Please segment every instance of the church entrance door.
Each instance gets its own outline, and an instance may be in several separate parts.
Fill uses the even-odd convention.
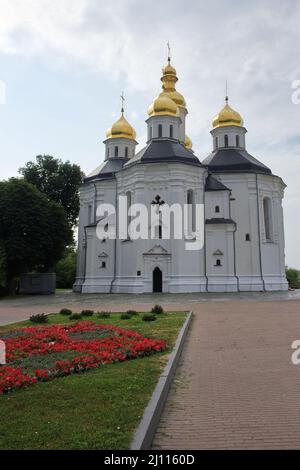
[[[161,268],[156,267],[153,271],[153,292],[162,292],[162,271],[159,269]]]

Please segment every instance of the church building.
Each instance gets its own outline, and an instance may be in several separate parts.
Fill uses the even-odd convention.
[[[186,132],[187,107],[184,97],[176,90],[177,74],[169,59],[162,76],[162,90],[148,109],[146,146],[136,153],[136,133],[125,117],[123,107],[120,117],[106,133],[104,161],[86,177],[80,192],[80,214],[79,219],[77,275],[73,290],[80,293],[223,292],[258,291],[279,291],[288,289],[285,273],[284,234],[282,202],[285,186],[281,178],[273,174],[270,169],[246,151],[246,130],[241,115],[232,109],[226,96],[225,105],[212,121],[212,151],[206,158],[200,159],[194,154],[191,141]],[[156,239],[133,239],[127,234],[122,238],[99,238],[97,234],[97,207],[108,202],[119,210],[119,196],[125,196],[129,207],[133,204],[140,203],[150,208],[152,204],[189,204],[192,219],[194,205],[202,204],[204,208],[204,247],[198,250],[186,250],[186,239],[164,239],[159,228]]]

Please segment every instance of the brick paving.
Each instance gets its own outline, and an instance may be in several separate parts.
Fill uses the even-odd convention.
[[[137,295],[125,294],[75,294],[70,291],[60,291],[54,295],[49,295],[21,296],[13,298],[9,298],[0,299],[0,325],[8,324],[23,320],[28,319],[30,315],[38,313],[51,313],[58,312],[62,307],[70,308],[76,312],[84,308],[91,308],[99,310],[119,311],[123,311],[130,307],[140,311],[147,310],[156,303],[163,305],[165,309],[174,310],[179,310],[194,309],[198,304],[207,303],[220,303],[237,302],[241,301],[245,302],[272,301],[300,299],[300,290],[297,291],[269,293],[222,293],[218,294],[208,293],[202,294],[198,293],[190,294],[141,294]]]
[[[193,308],[195,315],[185,344],[180,362],[153,444],[153,449],[259,449],[300,448],[300,365],[296,366],[291,363],[291,344],[293,340],[300,339],[300,300],[293,301],[263,302],[238,302],[197,304]]]

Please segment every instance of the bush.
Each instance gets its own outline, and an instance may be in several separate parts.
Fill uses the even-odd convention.
[[[109,318],[110,316],[110,312],[102,311],[100,313],[99,311],[97,315],[98,317],[99,318]]]
[[[4,296],[8,295],[9,291],[8,293],[8,288],[7,290],[4,286],[0,285],[0,297],[4,297]]]
[[[73,314],[69,316],[70,320],[80,320],[81,318],[81,314],[79,313],[73,313]]]
[[[142,320],[145,321],[155,321],[157,318],[155,314],[147,313],[143,315]]]
[[[95,313],[94,312],[93,310],[82,310],[81,312],[81,316],[87,316],[85,317],[89,316],[91,316]]]
[[[30,316],[30,321],[34,323],[48,323],[49,321],[48,316],[43,313],[42,314],[38,314]]]
[[[72,315],[72,310],[66,308],[62,308],[64,309],[61,309],[59,313],[62,315]]]
[[[56,288],[72,288],[75,281],[76,273],[76,253],[72,246],[66,248],[62,258],[58,262],[55,267],[56,277]]]
[[[131,316],[139,315],[138,314],[138,312],[134,310],[127,310],[126,313]]]
[[[131,318],[131,314],[130,316],[126,311],[124,314],[123,312],[120,316],[120,319],[124,320],[129,319]]]
[[[151,312],[157,314],[165,313],[164,312],[163,307],[157,304],[152,308]]]
[[[299,289],[300,287],[300,273],[298,270],[291,268],[286,268],[286,274],[287,280],[289,284],[289,287],[295,289]]]

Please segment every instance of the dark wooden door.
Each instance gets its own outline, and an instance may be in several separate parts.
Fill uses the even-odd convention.
[[[159,269],[161,268],[156,267],[153,271],[153,292],[162,292],[162,271]]]

